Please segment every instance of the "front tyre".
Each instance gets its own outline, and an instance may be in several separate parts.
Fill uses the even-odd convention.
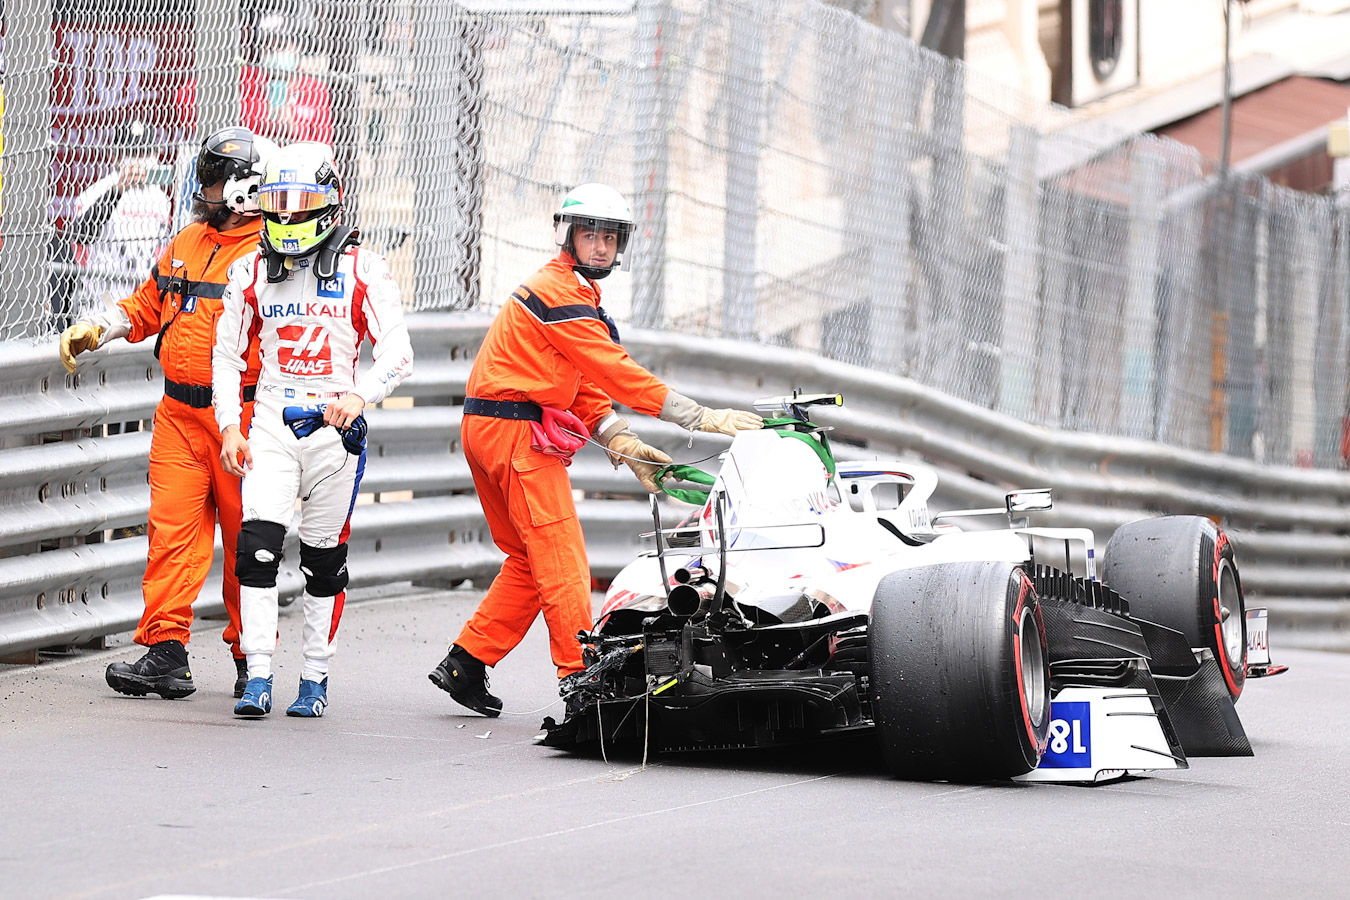
[[[894,573],[880,581],[873,601],[869,640],[871,670],[870,695],[884,758],[892,772],[903,777],[970,781],[1016,777],[1036,767],[1045,749],[1050,721],[1050,684],[1044,622],[1031,581],[1019,566],[1002,562],[970,562],[923,567]]]
[[[1240,696],[1245,682],[1246,660],[1245,603],[1232,545],[1226,534],[1208,519],[1194,516],[1172,516],[1134,521],[1118,528],[1105,548],[1103,581],[1129,601],[1131,615],[1180,631],[1190,646],[1211,649],[1233,701]]]

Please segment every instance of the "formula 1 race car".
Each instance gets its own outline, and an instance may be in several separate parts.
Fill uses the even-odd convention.
[[[1246,611],[1232,546],[1224,532],[1206,518],[1174,515],[1122,525],[1107,544],[1100,574],[1093,534],[1088,529],[1032,527],[1027,518],[1052,504],[1049,489],[1012,491],[1003,507],[929,513],[938,475],[926,465],[900,461],[836,462],[826,433],[807,414],[813,405],[842,405],[842,396],[796,395],[757,402],[767,426],[736,435],[716,477],[677,465],[659,473],[666,492],[699,508],[673,528],[663,526],[661,504],[652,498],[654,549],[625,567],[613,580],[595,630],[581,634],[586,670],[564,680],[565,718],[544,720],[544,745],[576,750],[635,744],[665,752],[768,746],[874,731],[889,769],[902,777],[969,781],[1001,778],[1088,783],[1152,770],[1186,768],[1188,755],[1252,755],[1234,705],[1248,675],[1272,674],[1280,667],[1248,665],[1249,639],[1265,650],[1265,610]],[[1008,527],[987,528],[996,516]]]

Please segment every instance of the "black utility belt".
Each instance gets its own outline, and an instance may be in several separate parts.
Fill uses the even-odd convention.
[[[490,400],[476,398],[466,398],[463,407],[464,414],[516,420],[542,421],[542,413],[540,405],[526,401]]]
[[[203,409],[211,407],[213,391],[211,386],[183,384],[176,382],[166,377],[164,381],[164,391],[165,395],[177,401],[196,409]],[[256,395],[256,385],[248,385],[242,389],[242,402],[252,402]]]

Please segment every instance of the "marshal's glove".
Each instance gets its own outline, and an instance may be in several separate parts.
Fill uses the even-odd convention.
[[[728,408],[718,409],[703,407],[698,427],[699,432],[719,433],[734,436],[737,431],[756,430],[763,428],[763,419],[757,413]]]
[[[60,338],[59,353],[61,361],[68,373],[74,374],[77,367],[76,356],[80,353],[96,349],[100,346],[102,336],[104,330],[101,326],[86,322],[76,322],[64,330]]]
[[[691,399],[672,390],[668,394],[659,415],[662,420],[673,422],[687,429],[710,433],[718,433],[733,436],[739,431],[763,428],[763,418],[752,412],[726,408],[714,409],[702,406]]]
[[[656,472],[673,461],[662,451],[645,443],[630,430],[623,429],[609,436],[605,445],[612,463],[616,466],[621,462],[629,467],[637,479],[650,494],[658,493],[660,489],[654,477]]]

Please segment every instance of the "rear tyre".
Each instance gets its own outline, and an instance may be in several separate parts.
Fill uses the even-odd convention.
[[[1243,690],[1246,666],[1245,603],[1232,546],[1226,534],[1208,519],[1194,516],[1173,516],[1134,521],[1118,528],[1105,548],[1103,580],[1129,601],[1131,615],[1180,631],[1192,648],[1207,648],[1213,652],[1231,697],[1236,700]]]
[[[873,601],[869,638],[871,676],[870,696],[885,761],[892,772],[903,777],[968,781],[1015,777],[1036,767],[1046,746],[1050,717],[1050,684],[1044,622],[1031,582],[1019,566],[1002,562],[970,562],[932,566],[894,573],[880,582]]]

